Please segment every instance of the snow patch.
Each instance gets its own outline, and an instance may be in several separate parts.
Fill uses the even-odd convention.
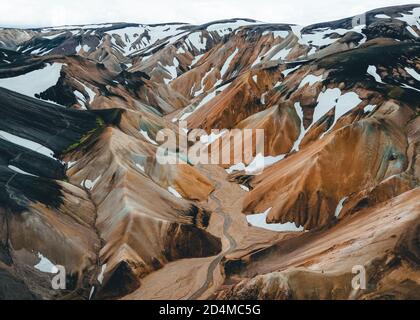
[[[145,170],[144,166],[140,165],[141,164],[136,163],[136,167],[138,168],[143,172],[145,172]]]
[[[154,145],[158,145],[158,143],[152,139],[149,135],[147,131],[141,130],[140,129],[140,133],[146,140]]]
[[[86,100],[86,99],[82,93],[78,91],[74,91],[74,93],[77,99],[84,104],[85,109],[86,107],[86,103],[91,104],[95,98],[96,97],[96,93],[90,88],[86,85],[80,81],[76,80],[79,84],[83,86],[84,90],[88,95],[89,96],[89,100]]]
[[[195,66],[200,59],[205,55],[203,54],[195,56],[191,64],[191,67]]]
[[[295,109],[301,121],[301,132],[299,137],[295,143],[293,147],[292,151],[299,151],[299,146],[304,137],[311,127],[317,123],[321,118],[331,110],[335,107],[335,113],[334,122],[326,132],[322,134],[320,138],[324,137],[324,135],[330,131],[341,117],[361,103],[362,101],[359,97],[356,92],[349,92],[342,95],[340,89],[335,88],[333,89],[328,89],[324,92],[321,92],[317,99],[318,103],[315,109],[313,116],[313,120],[310,126],[305,130],[303,127],[303,111],[299,103],[295,103]]]
[[[270,212],[272,208],[268,208],[264,213],[262,213],[252,215],[248,215],[247,218],[248,223],[255,227],[257,227],[273,231],[282,232],[300,232],[304,231],[304,227],[298,227],[293,223],[290,222],[282,224],[281,223],[273,224],[269,224],[266,222],[268,213]]]
[[[89,300],[91,300],[91,298],[92,298],[95,291],[95,286],[92,286],[91,291],[90,289]]]
[[[160,25],[154,26],[142,25],[107,31],[105,33],[111,36],[113,45],[116,47],[126,55],[129,55],[134,52],[146,48],[155,44],[160,41],[170,38],[170,43],[177,41],[181,36],[185,35],[185,32],[178,29],[184,24],[176,24],[174,25]],[[119,37],[123,43],[123,45],[117,43],[116,39]],[[147,34],[147,37],[143,36]]]
[[[73,92],[76,97],[76,98],[81,104],[82,109],[84,110],[88,109],[86,107],[86,100],[84,96],[81,92],[77,91],[75,91]]]
[[[98,177],[93,181],[87,179],[87,180],[82,181],[81,186],[89,190],[92,190],[100,179],[101,179],[102,175],[101,175]]]
[[[316,53],[317,49],[316,47],[312,47],[310,51],[308,52],[307,56],[309,56]]]
[[[185,54],[186,52],[183,46],[182,46],[178,48],[177,53],[178,54]]]
[[[84,51],[84,52],[88,53],[90,50],[91,49],[90,46],[89,46],[85,44],[85,45],[82,46],[82,47]]]
[[[377,70],[376,66],[370,65],[367,70],[367,73],[375,78],[376,82],[381,83],[385,83],[382,80],[382,79],[378,73],[377,74]]]
[[[95,98],[96,97],[96,93],[91,89],[87,86],[83,84],[84,88],[87,93],[89,97],[89,104],[91,104]]]
[[[191,48],[193,47],[199,51],[204,51],[207,47],[207,38],[203,37],[201,32],[194,32],[187,37],[186,42],[187,40]]]
[[[397,17],[394,19],[397,19],[405,22],[410,26],[416,26],[420,31],[420,22],[419,24],[420,18],[420,7],[419,7],[412,9],[411,13],[406,14],[402,13],[399,14],[403,17]],[[414,35],[417,37],[419,36],[415,33]]]
[[[348,92],[343,95],[340,96],[337,103],[335,107],[335,120],[332,126],[331,125],[331,129],[339,119],[345,114],[354,108],[362,102],[357,93],[353,92]]]
[[[282,49],[272,57],[271,56],[270,61],[279,60],[285,60],[288,54],[291,52],[292,48],[286,48]]]
[[[0,139],[2,139],[10,142],[33,151],[46,156],[55,160],[57,160],[54,156],[54,152],[50,149],[40,144],[30,140],[23,138],[17,136],[4,131],[0,130]]]
[[[303,26],[295,25],[293,26],[291,26],[292,31],[300,41],[302,39],[302,35],[301,32],[304,27]]]
[[[311,86],[316,83],[318,82],[322,82],[324,79],[323,80],[323,75],[316,76],[314,75],[307,75],[301,82],[298,88],[300,88],[299,89],[303,87],[307,84],[309,84],[309,86]]]
[[[243,20],[237,20],[233,22],[221,23],[219,23],[213,24],[207,27],[208,32],[217,32],[220,37],[222,37],[231,33],[235,31],[239,28],[243,26],[255,24],[258,24],[258,22],[250,22]]]
[[[54,63],[53,64],[49,64],[42,69],[36,70],[19,76],[7,78],[0,79],[0,86],[27,96],[33,97],[37,94],[43,92],[51,87],[56,85],[59,78],[63,63]]]
[[[406,84],[402,84],[401,88],[402,87],[408,89],[413,89],[411,90],[419,91],[420,93],[420,89],[415,88]]]
[[[338,100],[341,95],[341,90],[337,88],[333,88],[335,89],[328,89],[325,91],[320,93],[317,100],[318,103],[316,107],[314,112],[312,124],[314,124],[335,106]]]
[[[345,114],[354,108],[362,102],[362,101],[357,94],[358,93],[353,92],[349,92],[342,95],[340,94],[336,101],[337,101],[335,105],[335,113],[334,122],[326,132],[321,135],[321,138],[332,129],[340,118]]]
[[[370,104],[364,107],[364,113],[369,113],[373,111],[376,107],[376,105],[370,105]]]
[[[407,66],[405,69],[408,74],[418,81],[420,81],[420,74],[415,70],[411,68],[407,68]]]
[[[164,81],[167,86],[172,80],[174,80],[177,76],[177,69],[179,66],[179,62],[177,58],[174,58],[173,60],[173,64],[172,66],[168,66],[164,67],[167,72],[170,76],[170,79],[164,78]],[[160,62],[159,63],[160,65]]]
[[[172,187],[168,187],[168,191],[174,196],[177,198],[182,199],[182,195],[176,190]]]
[[[298,102],[294,104],[295,110],[300,120],[301,125],[300,130],[300,134],[296,141],[295,142],[291,152],[295,151],[299,151],[299,147],[301,143],[302,140],[306,134],[306,131],[304,127],[304,116],[303,111],[299,102]]]
[[[104,278],[104,274],[106,270],[107,266],[107,264],[103,264],[105,265],[102,265],[100,274],[99,274],[97,278],[98,282],[102,285]]]
[[[206,104],[211,100],[216,97],[217,93],[220,92],[224,91],[230,84],[227,84],[217,89],[206,95],[200,102],[194,110],[194,112],[199,109]],[[184,116],[180,118],[180,120],[185,120],[185,117],[184,119],[185,113],[184,115]]]
[[[266,92],[262,94],[260,98],[260,100],[261,104],[265,105],[266,101],[266,97],[268,93],[269,92]]]
[[[266,168],[284,159],[285,155],[281,155],[273,157],[274,156],[270,156],[264,157],[260,152],[247,167],[243,162],[241,162],[232,166],[225,171],[229,174],[230,174],[236,171],[245,171],[246,174],[253,175],[260,173]]]
[[[289,69],[284,70],[282,73],[284,77],[287,77],[289,73],[290,73],[300,68],[300,65]]]
[[[94,29],[105,28],[109,28],[113,26],[112,24],[89,24],[87,25],[69,25],[54,27],[49,28],[45,28],[41,31],[44,32],[49,32],[53,30],[73,30],[77,29],[81,30]]]
[[[58,271],[57,267],[47,258],[40,253],[38,251],[38,258],[40,259],[39,263],[34,266],[34,268],[42,272],[47,273],[56,274]]]
[[[237,47],[234,52],[227,58],[222,68],[220,74],[221,72],[221,79],[225,78],[224,77],[224,76],[228,70],[232,61],[239,51],[239,50]]]
[[[340,28],[336,29],[326,28],[321,28],[309,31],[308,33],[301,34],[301,37],[299,39],[299,43],[303,45],[310,46],[310,45],[320,47],[329,45],[339,40],[338,38],[330,38],[329,35],[335,33],[336,33],[342,36],[351,31],[353,31],[361,33],[361,30],[366,26],[362,25],[358,25],[352,29],[346,29]]]
[[[67,163],[67,169],[68,169],[72,168],[76,163],[77,165],[77,161],[71,161]]]
[[[36,176],[32,174],[31,174],[20,169],[12,165],[8,165],[8,168],[18,173],[31,176]]]
[[[60,36],[64,34],[66,34],[62,32],[54,35],[48,36],[42,36],[42,38],[50,40],[52,40],[59,37]]]
[[[415,31],[411,26],[407,26],[406,28],[413,36],[418,37],[418,35]]]
[[[196,97],[200,95],[204,92],[205,85],[204,83],[209,74],[211,74],[213,72],[214,68],[213,68],[209,70],[204,76],[201,81],[201,87],[199,91],[195,92],[194,96]],[[194,88],[193,86],[192,91]]]
[[[375,18],[386,19],[390,19],[391,17],[387,15],[383,14],[379,14],[375,15]]]
[[[265,36],[269,34],[273,35],[274,39],[279,38],[283,39],[287,37],[289,35],[289,31],[279,30],[275,31],[264,31],[262,34],[262,36]]]
[[[335,217],[338,218],[343,208],[344,203],[348,198],[349,197],[345,197],[343,198],[342,198],[338,204],[336,209],[335,212]]]

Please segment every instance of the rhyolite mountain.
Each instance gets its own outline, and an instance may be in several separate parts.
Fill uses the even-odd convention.
[[[0,299],[420,299],[420,4],[374,9],[364,15],[307,26],[264,23],[248,19],[232,19],[197,25],[178,23],[148,25],[126,23],[22,29],[0,28]],[[180,135],[178,120],[186,120],[190,129],[203,129],[202,141],[215,145],[216,138],[210,135],[212,129],[264,129],[265,152],[254,156],[267,164],[261,174],[254,174],[255,160],[233,162],[239,155],[232,151],[230,165],[193,165],[175,144],[172,151],[187,161],[165,165],[157,161],[158,133],[162,128]],[[66,290],[54,290],[51,286],[55,264],[66,268]],[[366,290],[355,290],[352,285],[354,267],[364,266],[367,279]]]

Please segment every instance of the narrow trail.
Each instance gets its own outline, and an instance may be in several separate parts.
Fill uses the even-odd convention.
[[[96,279],[98,274],[101,272],[101,268],[100,253],[103,248],[105,245],[105,241],[102,239],[101,234],[97,226],[98,214],[98,207],[97,203],[93,200],[91,190],[85,187],[83,187],[95,209],[95,216],[93,224],[93,228],[98,238],[100,243],[100,247],[98,249],[96,253],[97,260],[96,262],[97,264],[93,272],[95,276]],[[88,300],[90,300],[94,299],[97,293],[97,287],[93,284],[90,289]]]
[[[216,207],[213,211],[224,219],[223,228],[223,236],[227,239],[229,243],[229,247],[218,255],[214,259],[209,265],[207,273],[206,280],[202,286],[194,293],[187,300],[196,300],[202,296],[213,284],[214,278],[214,272],[221,262],[224,256],[234,251],[237,247],[237,243],[229,232],[229,230],[232,224],[232,219],[230,215],[223,212],[223,206],[220,200],[215,194],[222,189],[222,183],[214,179],[210,174],[206,174],[207,178],[215,184],[215,190],[210,196],[210,200],[214,202],[216,205]]]

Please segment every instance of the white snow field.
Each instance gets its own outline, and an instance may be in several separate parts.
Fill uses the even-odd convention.
[[[47,64],[43,69],[36,70],[16,77],[13,77],[0,79],[0,86],[27,96],[34,97],[38,94],[57,84],[63,64],[59,63]]]
[[[273,224],[268,224],[266,221],[268,213],[270,212],[272,208],[269,208],[263,213],[248,215],[247,218],[248,223],[255,227],[257,227],[273,231],[282,232],[301,232],[305,230],[302,226],[298,227],[296,227],[295,223],[288,222],[283,224],[279,223]]]

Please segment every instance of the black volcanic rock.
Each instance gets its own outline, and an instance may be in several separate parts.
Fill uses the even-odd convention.
[[[0,88],[0,129],[30,140],[43,144],[59,155],[63,152],[70,146],[81,139],[84,135],[93,130],[99,129],[105,125],[113,123],[117,121],[118,116],[115,110],[92,111],[84,112],[75,110],[67,109],[61,106],[49,103],[15,93],[6,89]]]
[[[35,300],[39,298],[35,296],[25,284],[25,283],[8,272],[0,269],[0,300]]]
[[[368,26],[363,31],[366,35],[368,40],[379,38],[390,38],[399,40],[403,41],[405,40],[416,39],[407,29],[407,24],[403,21],[392,19],[382,19],[374,22]]]
[[[24,96],[0,87],[0,130],[40,144],[49,148],[59,157],[62,153],[80,146],[84,143],[98,130],[102,130],[105,125],[118,124],[120,113],[115,109],[86,112],[73,110]],[[19,212],[25,209],[29,202],[41,202],[48,206],[56,207],[61,204],[61,188],[54,180],[65,180],[65,166],[58,160],[48,157],[30,149],[2,139],[0,134],[0,203],[14,212]],[[10,166],[16,167],[30,175],[12,170]]]

